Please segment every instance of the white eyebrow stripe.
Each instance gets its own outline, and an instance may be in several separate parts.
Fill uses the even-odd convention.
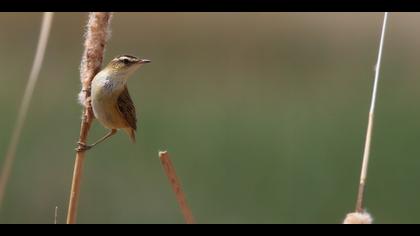
[[[125,60],[134,61],[138,61],[139,59],[132,57],[124,56],[120,56],[122,57],[118,57],[117,60]]]

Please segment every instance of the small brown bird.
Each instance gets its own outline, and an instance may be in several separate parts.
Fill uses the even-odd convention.
[[[122,55],[115,58],[102,70],[96,75],[92,81],[91,90],[91,99],[92,109],[95,117],[102,125],[111,131],[96,142],[90,145],[79,143],[78,151],[91,149],[94,146],[102,142],[116,133],[118,129],[123,129],[128,135],[131,141],[135,143],[135,132],[137,128],[136,122],[137,123],[135,107],[127,89],[127,83],[128,77],[142,65],[150,62],[150,60],[142,59],[129,55]]]

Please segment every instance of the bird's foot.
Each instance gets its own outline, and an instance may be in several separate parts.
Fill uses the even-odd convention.
[[[86,151],[92,148],[92,146],[91,145],[87,145],[87,144],[81,142],[77,142],[78,146],[74,149],[78,152]]]

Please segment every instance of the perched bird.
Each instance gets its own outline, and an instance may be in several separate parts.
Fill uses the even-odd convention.
[[[127,81],[130,75],[132,74],[142,65],[150,62],[150,60],[142,59],[129,55],[122,55],[115,58],[102,70],[96,75],[92,81],[91,88],[91,103],[93,112],[95,117],[102,125],[111,131],[96,142],[91,145],[80,143],[76,150],[78,151],[87,150],[102,142],[116,133],[118,129],[124,130],[128,135],[131,141],[135,143],[135,132],[137,128],[136,122],[137,123],[135,107],[127,89]]]

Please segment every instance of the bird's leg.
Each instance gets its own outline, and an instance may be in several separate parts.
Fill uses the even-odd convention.
[[[111,129],[111,131],[103,137],[96,142],[91,145],[90,144],[90,148],[91,148],[96,145],[104,141],[108,138],[115,134],[117,131],[117,129]]]
[[[78,148],[77,146],[76,151],[80,152],[81,151],[85,151],[90,149],[100,143],[104,141],[113,135],[117,132],[117,129],[110,129],[112,130],[103,137],[91,145],[83,144],[85,143],[78,142]]]

